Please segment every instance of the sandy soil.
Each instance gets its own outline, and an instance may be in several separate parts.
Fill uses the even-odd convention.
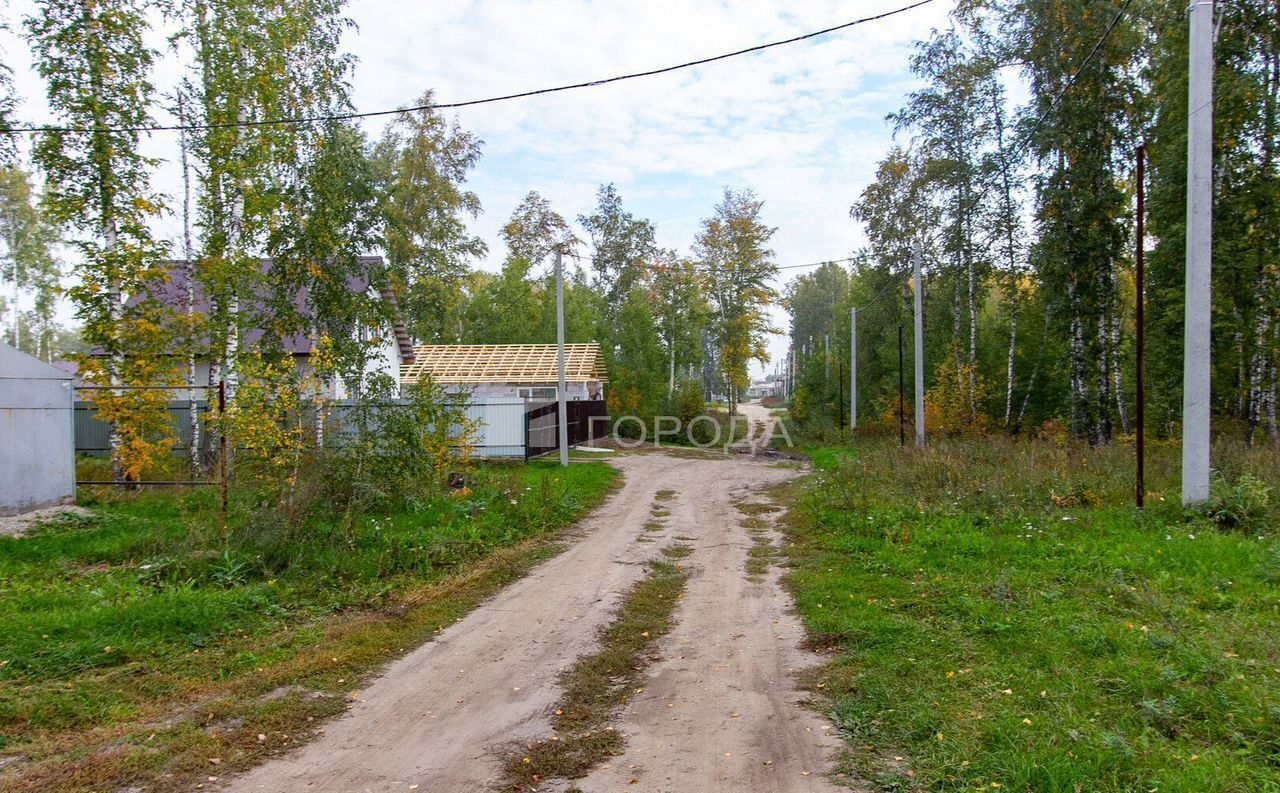
[[[232,791],[405,791],[448,793],[491,790],[499,775],[498,750],[511,742],[552,735],[548,717],[560,696],[556,674],[593,649],[598,630],[609,621],[622,593],[643,574],[642,563],[678,540],[694,549],[684,561],[692,575],[673,630],[659,645],[660,658],[648,671],[650,681],[621,714],[616,726],[627,736],[627,750],[577,784],[585,791],[821,791],[838,789],[826,778],[839,743],[824,720],[803,706],[792,675],[815,659],[801,648],[802,631],[774,571],[757,583],[748,582],[745,566],[750,543],[735,503],[764,501],[761,490],[796,475],[797,471],[742,454],[701,460],[651,453],[619,457],[613,462],[623,470],[625,485],[581,525],[581,540],[421,647],[395,662],[360,695],[347,714],[329,724],[313,743],[230,782]],[[674,490],[661,533],[643,529],[658,490]]]
[[[18,515],[6,516],[0,516],[0,536],[20,537],[44,522],[57,520],[64,516],[72,516],[76,517],[87,516],[91,514],[87,509],[72,505],[60,505],[29,511]]]
[[[735,443],[732,448],[753,454],[768,448],[773,433],[775,420],[771,411],[760,404],[752,402],[739,404],[739,411],[748,424],[749,430],[747,437]]]

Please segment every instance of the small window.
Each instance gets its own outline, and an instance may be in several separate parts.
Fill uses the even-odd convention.
[[[518,390],[518,396],[526,399],[547,400],[552,400],[557,399],[557,387],[520,387]]]

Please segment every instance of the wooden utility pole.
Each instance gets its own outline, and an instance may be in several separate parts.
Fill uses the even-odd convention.
[[[557,391],[558,413],[558,438],[560,465],[568,467],[568,442],[566,392],[565,352],[564,305],[563,278],[563,252],[557,249],[555,257],[557,330],[558,387]]]
[[[900,446],[905,445],[905,394],[904,379],[903,356],[903,328],[900,322],[898,328],[898,365],[899,383],[898,418],[900,442]]]
[[[219,538],[225,549],[227,526],[226,526],[228,506],[228,461],[229,447],[227,435],[226,400],[226,385],[225,380],[220,380],[218,386],[219,457],[220,524],[220,533]]]
[[[830,338],[829,334],[824,334],[824,389],[826,381],[829,381],[830,355]]]
[[[855,306],[851,311],[850,361],[851,365],[850,372],[850,424],[851,432],[857,430],[857,345],[856,324],[857,310]]]
[[[1183,416],[1182,429],[1182,501],[1184,506],[1205,501],[1209,496],[1210,474],[1210,402],[1212,195],[1213,46],[1214,0],[1195,0],[1190,9],[1189,89],[1185,290]]]

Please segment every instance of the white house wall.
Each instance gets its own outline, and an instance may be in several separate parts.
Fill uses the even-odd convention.
[[[378,374],[384,374],[391,377],[395,387],[394,395],[399,396],[399,377],[400,353],[394,335],[390,335],[380,341],[367,359],[362,376],[362,382],[367,383],[372,376]],[[351,398],[347,385],[341,378],[335,378],[332,388],[332,398],[339,399],[347,399]]]

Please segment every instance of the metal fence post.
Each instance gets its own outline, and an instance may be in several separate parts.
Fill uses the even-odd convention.
[[[219,465],[220,469],[220,539],[225,546],[226,530],[228,503],[228,451],[227,424],[225,419],[226,405],[226,387],[225,380],[220,380],[218,390],[219,421],[220,427],[219,437],[220,453]]]

